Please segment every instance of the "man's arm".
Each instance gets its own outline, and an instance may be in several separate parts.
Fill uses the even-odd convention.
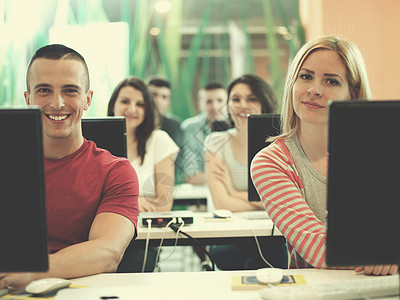
[[[133,237],[135,232],[135,228],[132,222],[124,216],[113,213],[100,213],[95,218],[92,224],[89,235],[89,240],[84,242],[67,247],[53,254],[49,255],[49,271],[42,273],[14,273],[8,274],[0,280],[0,289],[8,286],[13,287],[23,287],[33,280],[50,277],[71,278],[84,276],[107,272],[114,272],[117,268],[129,243]]]

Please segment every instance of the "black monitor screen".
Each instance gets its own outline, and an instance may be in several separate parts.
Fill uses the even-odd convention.
[[[82,119],[82,133],[84,137],[88,140],[92,140],[96,143],[97,147],[102,148],[108,150],[112,154],[119,157],[127,157],[126,132],[125,117],[108,117],[106,118],[88,118]]]
[[[248,118],[248,201],[260,201],[258,193],[251,179],[250,172],[250,168],[251,162],[254,157],[260,150],[264,148],[270,144],[270,142],[266,142],[266,138],[280,134],[280,114],[261,114],[259,115],[249,115]]]
[[[1,242],[0,249],[0,272],[23,272],[44,271],[48,269],[47,233],[45,201],[45,193],[41,114],[40,109],[10,109],[0,108],[0,117],[0,213]]]
[[[340,102],[331,102],[329,114],[329,160],[327,205],[328,209],[327,242],[327,264],[331,266],[348,266],[378,264],[393,264],[398,262],[400,237],[399,233],[400,225],[399,211],[400,161],[400,101],[352,101]]]

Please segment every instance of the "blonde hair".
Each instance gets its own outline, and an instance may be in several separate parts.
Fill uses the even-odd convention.
[[[365,99],[371,99],[371,93],[368,80],[365,64],[361,54],[355,43],[332,36],[325,36],[307,42],[297,53],[290,66],[287,74],[282,102],[281,115],[281,125],[282,133],[278,136],[267,139],[270,141],[280,138],[284,138],[292,136],[298,131],[299,125],[299,120],[294,111],[293,102],[293,87],[303,63],[308,57],[312,53],[319,50],[331,50],[338,54],[346,68],[346,77],[349,87],[349,91],[351,95],[351,100]]]

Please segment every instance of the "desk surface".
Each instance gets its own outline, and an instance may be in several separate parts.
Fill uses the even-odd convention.
[[[255,275],[255,271],[217,271],[215,272],[173,272],[159,273],[107,274],[102,274],[73,280],[73,284],[94,287],[104,287],[108,286],[117,287],[129,286],[135,294],[132,295],[132,299],[160,299],[165,300],[188,299],[189,296],[191,300],[198,299],[236,299],[244,300],[249,299],[260,300],[259,290],[243,291],[232,291],[231,286],[231,280],[232,276],[248,275]],[[298,274],[303,275],[307,283],[322,283],[368,277],[361,274],[357,274],[351,270],[327,270],[305,269],[300,269],[296,270],[285,270],[285,274],[295,275]]]
[[[187,183],[183,183],[185,184],[180,184],[175,186],[175,193],[174,198],[175,200],[190,199],[207,199],[209,196],[209,190],[207,185],[194,185]]]
[[[253,237],[255,233],[256,237],[271,236],[272,233],[273,223],[267,216],[265,219],[257,219],[253,220],[244,218],[245,216],[253,212],[243,212],[233,213],[233,217],[226,219],[221,219],[213,218],[211,212],[195,212],[194,224],[184,226],[182,230],[197,239],[210,239],[233,238],[244,238]],[[150,239],[161,239],[165,233],[165,239],[175,239],[176,233],[170,229],[160,228],[156,228],[152,227],[150,231]],[[149,231],[147,227],[139,225],[137,240],[146,240]],[[276,227],[274,230],[274,236],[280,236],[282,235]],[[140,218],[139,223],[140,225],[142,223]],[[186,237],[182,237],[183,239],[187,239]]]

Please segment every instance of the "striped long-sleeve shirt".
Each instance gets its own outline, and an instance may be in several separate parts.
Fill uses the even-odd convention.
[[[293,158],[286,145],[283,139],[278,139],[274,143],[260,151],[255,157],[252,162],[251,169],[251,177],[267,212],[277,227],[286,238],[289,244],[289,252],[293,247],[296,253],[292,255],[291,267],[309,267],[310,265],[316,268],[327,268],[325,261],[325,251],[326,229],[324,224],[315,214],[311,209],[304,196],[304,188],[298,171],[295,166]]]

